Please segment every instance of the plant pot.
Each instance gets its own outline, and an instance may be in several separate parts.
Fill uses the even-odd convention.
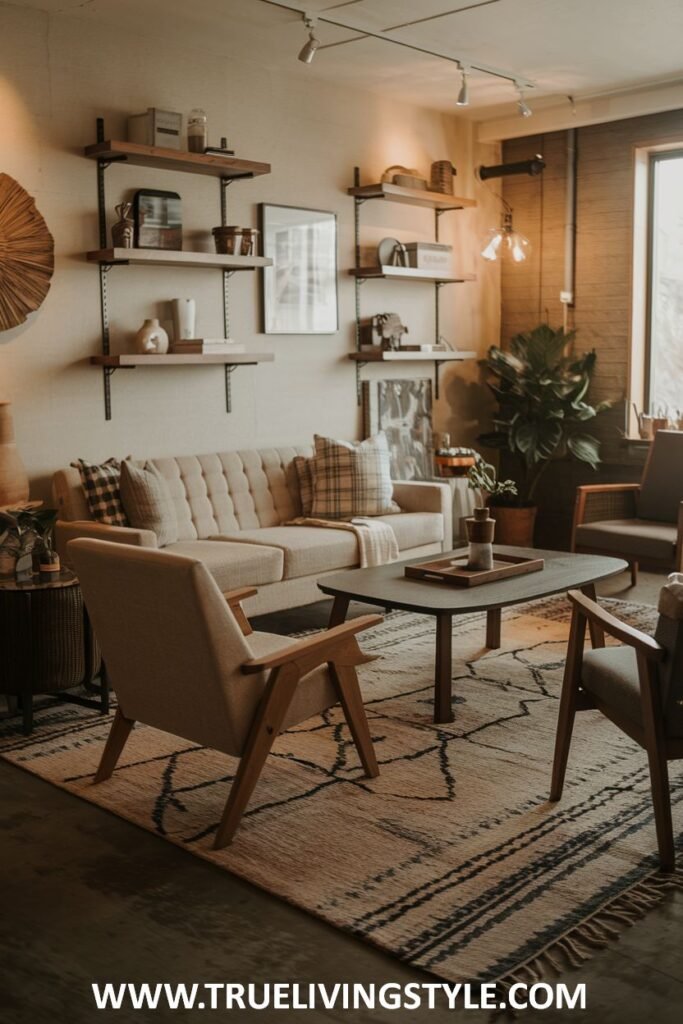
[[[20,505],[28,501],[29,491],[29,481],[23,464],[16,447],[13,422],[10,409],[10,402],[0,402],[0,507],[5,506]]]
[[[496,522],[494,541],[496,544],[526,547],[533,547],[534,529],[537,510],[536,506],[511,507],[499,506],[490,506],[490,513]]]

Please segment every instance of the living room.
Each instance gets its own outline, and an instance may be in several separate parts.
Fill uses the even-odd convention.
[[[683,776],[683,343],[681,339],[683,124],[682,10],[673,0],[562,3],[558,0],[275,2],[268,0],[18,0],[0,4],[0,108],[5,135],[0,182],[0,774],[5,878],[2,939],[3,1021],[88,1020],[100,1006],[126,1015],[195,1018],[205,1009],[316,1019],[435,1020],[475,1011],[628,1021],[679,1018],[683,992],[680,808]]]

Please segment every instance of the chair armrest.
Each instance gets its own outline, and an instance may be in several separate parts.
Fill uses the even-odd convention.
[[[450,551],[453,546],[453,530],[452,521],[453,499],[451,488],[448,484],[429,481],[393,481],[393,497],[403,512],[436,512],[442,514],[444,531],[443,540],[443,550]]]
[[[577,488],[574,510],[571,547],[574,551],[576,540],[576,529],[581,525],[602,520],[636,518],[636,499],[640,489],[640,484],[610,484],[582,485]]]
[[[250,635],[253,631],[250,623],[244,611],[241,606],[242,601],[258,593],[257,588],[251,587],[243,587],[224,593],[223,595],[240,627],[244,636]]]
[[[245,662],[242,666],[242,673],[251,674],[269,670],[301,660],[309,661],[312,659],[318,664],[333,660],[332,655],[334,650],[355,634],[377,625],[383,621],[383,615],[369,614],[351,620],[313,636],[296,641],[268,655]]]
[[[589,622],[598,625],[602,630],[622,643],[633,648],[647,659],[658,661],[663,660],[666,656],[666,649],[650,636],[622,622],[605,610],[599,605],[578,591],[570,590],[567,595],[572,603]]]
[[[69,541],[81,538],[88,538],[149,548],[158,548],[157,537],[153,531],[137,529],[129,527],[120,527],[89,520],[80,520],[72,521],[58,520],[55,526],[55,543],[57,551],[62,559],[68,564],[67,546]]]

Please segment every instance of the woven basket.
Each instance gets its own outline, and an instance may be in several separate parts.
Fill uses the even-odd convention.
[[[431,168],[431,172],[430,187],[431,191],[447,194],[453,194],[453,177],[455,173],[455,169],[450,160],[440,160],[432,163]]]

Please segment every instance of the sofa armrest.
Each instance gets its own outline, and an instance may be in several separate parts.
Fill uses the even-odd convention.
[[[88,538],[149,548],[157,548],[157,539],[154,531],[115,526],[88,520],[67,521],[63,520],[58,520],[55,527],[55,542],[57,551],[65,564],[69,565],[67,546],[69,541],[80,538]]]
[[[453,549],[453,530],[452,519],[453,499],[450,485],[437,482],[425,481],[394,481],[393,497],[403,512],[437,512],[443,516],[444,531],[442,545],[445,552]]]

